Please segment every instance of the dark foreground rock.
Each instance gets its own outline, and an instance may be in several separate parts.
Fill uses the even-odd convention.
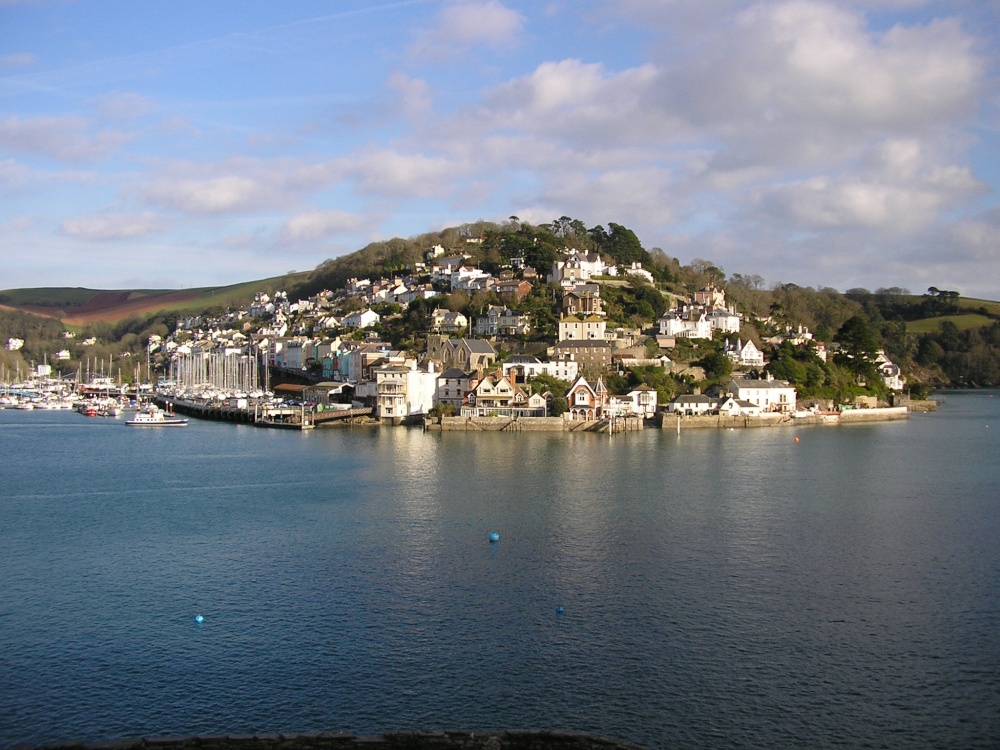
[[[396,732],[373,736],[357,736],[352,734],[331,732],[300,734],[269,734],[214,736],[195,736],[126,738],[97,743],[88,743],[69,741],[36,746],[17,746],[14,750],[311,750],[642,750],[634,744],[603,736],[571,732],[526,731],[515,732],[487,733],[460,731],[439,732]]]

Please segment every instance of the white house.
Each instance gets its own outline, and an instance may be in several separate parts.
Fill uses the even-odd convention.
[[[769,379],[756,379],[734,378],[728,382],[725,388],[731,396],[738,400],[747,401],[761,407],[762,412],[794,413],[796,409],[796,391],[788,382]]]
[[[398,365],[388,365],[373,369],[374,381],[374,416],[379,419],[398,420],[425,414],[433,407],[436,391],[438,374],[433,371],[433,365],[428,372],[417,369],[415,360],[408,360],[408,364]],[[357,393],[371,396],[372,383],[366,383],[365,388],[359,387]]]
[[[656,389],[644,384],[629,392],[624,396],[611,397],[620,402],[627,402],[629,406],[629,413],[638,415],[645,419],[651,419],[655,414],[657,409],[658,393]]]
[[[493,278],[489,273],[477,268],[469,268],[462,266],[453,271],[450,277],[450,286],[452,290],[476,291],[488,289]]]
[[[729,416],[759,416],[763,409],[758,405],[751,402],[737,399],[730,397],[726,397],[718,406],[717,410],[719,414]]]
[[[744,343],[738,339],[735,345],[731,344],[727,338],[723,348],[723,353],[735,364],[745,367],[764,367],[764,358],[763,354],[756,346],[752,340],[748,340]]]
[[[905,386],[905,379],[902,375],[900,367],[889,360],[884,351],[880,351],[876,359],[875,363],[887,388],[897,391],[902,391]]]
[[[593,276],[608,275],[617,275],[617,268],[606,264],[601,258],[599,254],[584,254],[572,249],[564,260],[554,262],[548,280],[561,286],[571,288],[582,282],[585,282]]]
[[[739,333],[741,322],[741,318],[734,311],[723,308],[717,308],[708,313],[708,318],[713,331],[721,331],[725,333]]]
[[[381,319],[379,315],[369,308],[349,314],[342,319],[342,323],[345,327],[353,329],[364,328],[368,328],[377,324]]]
[[[636,276],[651,284],[655,282],[653,275],[648,271],[643,268],[641,262],[632,262],[629,267],[620,269],[619,270],[620,275],[625,277]]]
[[[707,414],[714,411],[718,408],[718,399],[706,395],[698,394],[692,395],[682,395],[678,396],[667,405],[667,411],[673,413],[678,413],[693,416],[697,416]]]
[[[712,326],[707,314],[699,310],[689,309],[673,310],[665,314],[659,321],[659,328],[660,336],[665,337],[699,339],[712,339]]]

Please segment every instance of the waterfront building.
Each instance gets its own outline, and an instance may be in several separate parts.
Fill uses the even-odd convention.
[[[618,405],[617,413],[636,414],[644,419],[652,419],[657,411],[658,401],[658,391],[650,386],[643,384],[623,396],[612,397],[612,401]]]
[[[727,394],[738,400],[747,401],[760,407],[763,412],[777,412],[791,414],[796,411],[796,392],[793,386],[786,381],[774,380],[769,377],[764,379],[735,378],[729,381],[724,388]]]
[[[593,384],[589,383],[582,375],[571,387],[566,394],[568,409],[569,419],[573,421],[592,421],[602,419],[609,402],[609,394],[606,387],[600,378]]]
[[[667,405],[667,411],[671,413],[677,413],[690,416],[699,416],[711,413],[718,409],[719,399],[703,394],[686,394],[678,396]]]
[[[887,358],[884,351],[880,350],[875,363],[880,373],[885,386],[891,390],[898,391],[902,391],[905,386],[905,379],[902,375],[900,367]]]
[[[547,412],[547,401],[542,395],[532,393],[529,387],[523,387],[498,374],[486,375],[467,396],[461,408],[461,416],[495,416],[519,418],[526,417],[545,417]]]
[[[418,369],[416,361],[409,359],[402,363],[385,364],[371,368],[371,379],[358,384],[355,391],[355,397],[373,406],[373,414],[377,419],[396,422],[425,414],[433,407],[438,375],[434,372],[433,367],[426,371]]]
[[[438,375],[435,403],[447,404],[454,407],[456,411],[460,410],[466,397],[476,386],[480,380],[478,372],[467,372],[459,368],[451,368]]]

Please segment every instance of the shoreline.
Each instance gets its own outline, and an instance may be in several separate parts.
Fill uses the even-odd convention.
[[[469,416],[429,417],[417,415],[404,420],[374,421],[377,426],[419,425],[426,431],[457,432],[587,432],[605,434],[616,434],[639,431],[649,427],[669,430],[759,428],[814,425],[836,425],[905,420],[911,412],[924,413],[936,411],[937,402],[929,401],[909,401],[906,406],[859,408],[836,412],[832,411],[813,413],[799,412],[799,416],[790,414],[770,413],[757,416],[737,416],[715,415],[686,416],[664,411],[659,412],[651,419],[644,420],[637,415],[621,416],[611,420],[573,421],[558,417],[473,417]],[[160,396],[156,400],[170,405],[179,413],[203,419],[252,424],[256,426],[298,430],[331,425],[313,415],[300,422],[302,411],[290,410],[283,420],[276,422],[260,420],[259,415],[247,409],[225,405],[203,405],[179,399],[167,399]]]

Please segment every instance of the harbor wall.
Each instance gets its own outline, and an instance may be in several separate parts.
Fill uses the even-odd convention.
[[[425,429],[437,431],[466,431],[543,432],[578,432],[619,433],[641,431],[644,427],[643,420],[639,416],[615,417],[613,423],[607,419],[590,421],[570,420],[560,417],[464,417],[460,416],[429,418],[424,423]]]
[[[721,415],[683,416],[679,417],[679,427],[681,431],[689,429],[725,429],[798,426],[811,425],[831,425],[900,420],[908,418],[909,414],[907,407],[886,407],[882,408],[858,409],[841,412],[828,412],[798,416],[775,414],[763,414],[759,416],[729,416]],[[661,428],[667,430],[678,429],[678,415],[663,412],[659,424]]]
[[[870,409],[858,409],[841,412],[840,417],[841,423],[857,423],[879,421],[888,421],[902,419],[907,419],[909,414],[909,409],[903,405],[899,407],[889,407]]]
[[[480,431],[537,432],[600,431],[601,424],[606,427],[606,423],[597,421],[571,421],[558,417],[526,417],[522,418],[500,417],[468,417],[454,416],[425,420],[425,428],[429,430],[448,431]]]

